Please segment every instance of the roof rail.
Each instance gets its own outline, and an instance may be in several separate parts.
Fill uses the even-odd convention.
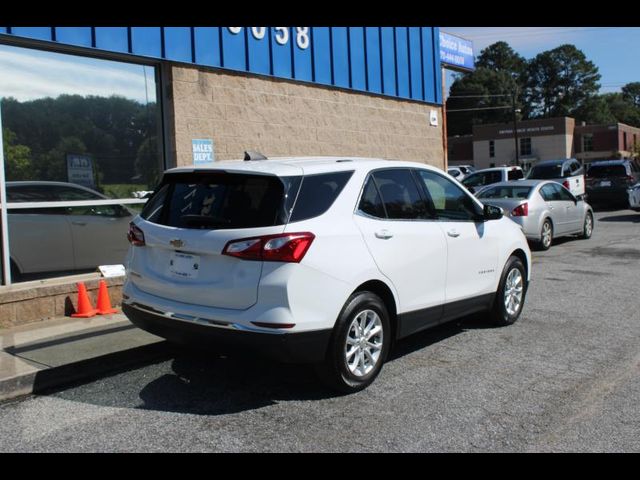
[[[248,150],[250,151],[244,151],[244,161],[265,160],[267,160],[267,157],[262,154],[262,153],[255,151]]]

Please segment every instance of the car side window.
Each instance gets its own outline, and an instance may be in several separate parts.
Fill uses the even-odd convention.
[[[439,219],[455,220],[460,221],[473,221],[476,216],[476,210],[474,202],[466,193],[451,181],[433,172],[424,170],[418,170],[419,177],[422,179],[424,186],[431,199],[436,214]]]
[[[519,169],[515,169],[513,170],[509,170],[507,174],[507,180],[513,180],[522,179],[524,176],[523,171]]]
[[[427,213],[427,205],[425,201],[421,196],[410,170],[408,169],[391,169],[373,172],[373,177],[377,186],[384,205],[385,210],[389,219],[426,219],[429,217]]]
[[[558,184],[555,184],[551,186],[556,190],[557,199],[561,201],[574,201],[573,197],[565,188]]]
[[[378,189],[372,176],[370,176],[365,185],[358,209],[362,212],[373,217],[385,219],[386,215],[383,203]]]
[[[551,201],[558,201],[559,199],[558,192],[554,189],[554,185],[552,184],[545,184],[547,185],[543,185],[540,189],[540,193],[543,199],[548,202]]]

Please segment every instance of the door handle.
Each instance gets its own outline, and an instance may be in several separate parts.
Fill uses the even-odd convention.
[[[75,221],[70,222],[74,225],[81,226],[86,226],[87,224],[86,222],[76,221]]]
[[[460,235],[461,234],[454,230],[447,231],[447,233],[448,236],[456,238],[460,236]]]
[[[388,239],[393,237],[393,234],[387,230],[385,229],[375,232],[375,234],[376,238],[383,239]]]

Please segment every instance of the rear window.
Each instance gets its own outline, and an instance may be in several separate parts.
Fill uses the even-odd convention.
[[[524,199],[528,198],[532,187],[512,186],[496,186],[494,187],[490,187],[478,194],[478,198],[497,199]]]
[[[521,179],[525,176],[524,175],[523,171],[519,169],[509,170],[507,176],[507,180],[516,180]]]
[[[547,179],[562,178],[562,164],[558,164],[546,165],[542,165],[534,166],[531,170],[528,178],[533,179]]]
[[[627,171],[625,165],[596,165],[590,167],[588,172],[588,176],[593,178],[616,177],[623,177],[627,175]]]
[[[288,190],[296,191],[301,177],[280,177],[262,175],[234,174],[223,172],[206,173],[188,172],[167,175],[161,186],[147,204],[141,214],[142,217],[152,222],[179,228],[208,229],[254,228],[278,225],[286,223]]]

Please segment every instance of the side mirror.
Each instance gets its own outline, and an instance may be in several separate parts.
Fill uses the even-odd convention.
[[[485,221],[492,220],[497,220],[503,217],[504,213],[502,208],[492,205],[484,205],[483,213],[483,217]]]

